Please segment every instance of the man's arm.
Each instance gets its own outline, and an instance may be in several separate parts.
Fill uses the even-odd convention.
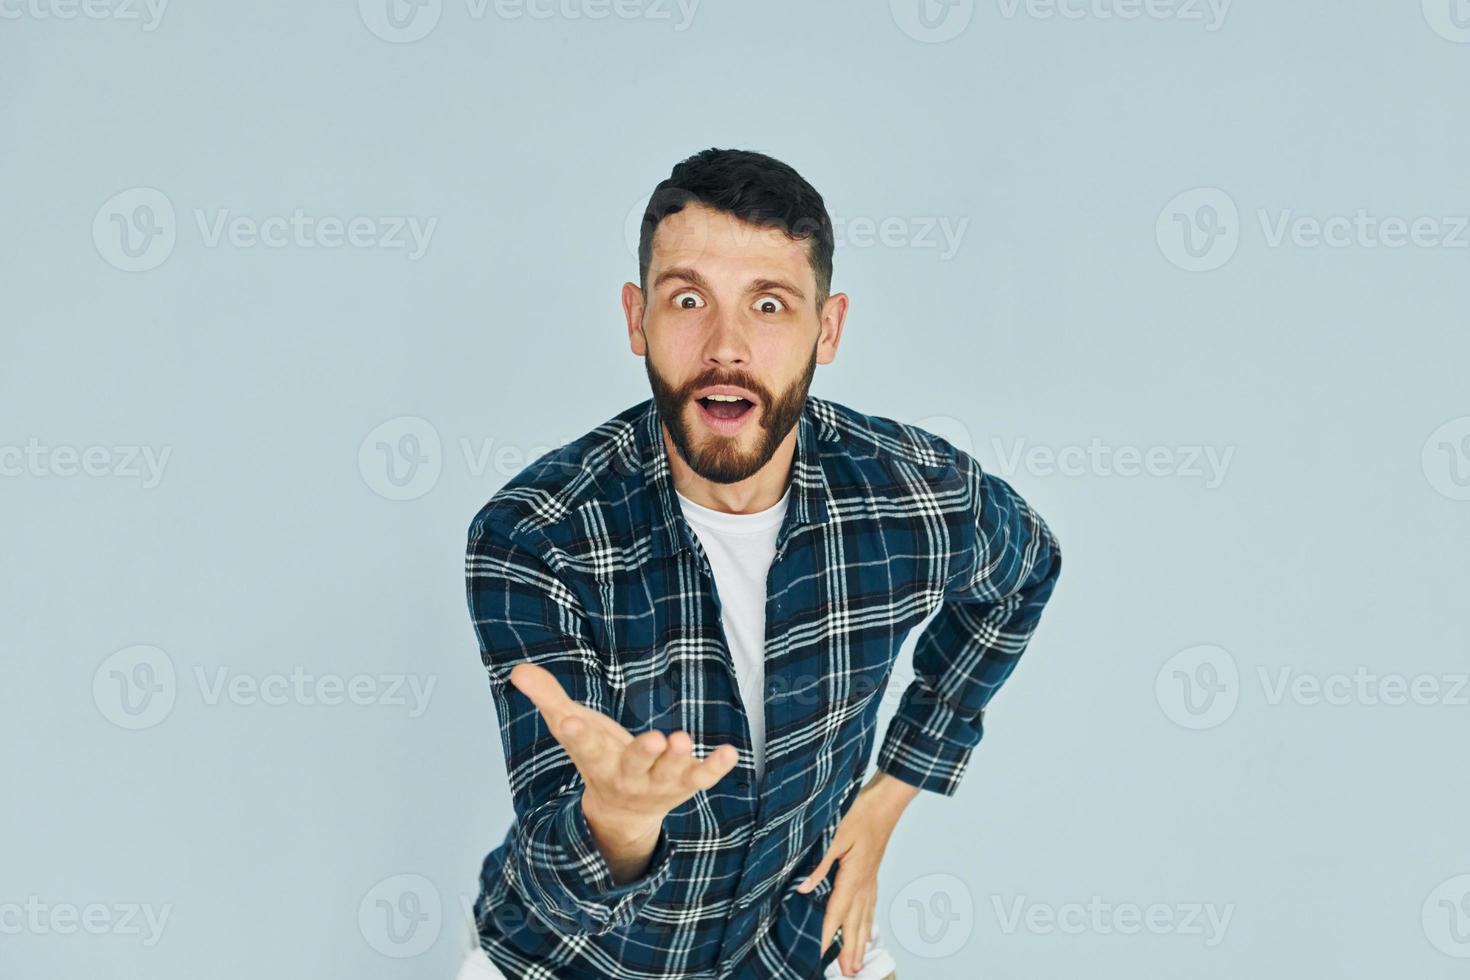
[[[915,674],[884,737],[877,761],[878,769],[920,789],[953,796],[983,732],[983,709],[1013,670],[1031,638],[1060,573],[1061,553],[1053,533],[1004,480],[984,472],[970,454],[957,450],[957,462],[974,518],[973,558],[954,570],[941,608],[917,640],[913,659]]]
[[[466,557],[467,600],[496,707],[516,818],[508,864],[521,895],[541,918],[568,934],[601,934],[628,923],[668,876],[675,846],[667,837],[660,822],[653,827],[584,809],[584,780],[534,703],[509,680],[512,666],[529,661],[550,672],[569,698],[605,715],[608,710],[608,690],[601,660],[591,645],[587,623],[578,598],[536,550],[513,539],[510,531],[479,517],[470,528]]]

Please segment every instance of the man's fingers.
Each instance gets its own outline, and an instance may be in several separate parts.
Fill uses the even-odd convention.
[[[840,893],[834,889],[825,908],[822,930],[820,950],[825,953],[832,941],[838,926],[844,920],[850,900],[845,893]],[[847,939],[847,934],[844,930],[844,944]]]
[[[728,743],[724,743],[711,752],[706,757],[691,768],[689,778],[690,784],[698,791],[710,789],[732,770],[738,762],[738,750]]]
[[[843,879],[840,872],[826,901],[823,923],[822,942],[821,949],[825,952],[839,926],[844,923],[854,902],[853,890],[850,881]],[[844,948],[851,937],[851,931],[843,928]],[[829,862],[825,858],[823,864]]]
[[[830,847],[818,865],[798,886],[797,891],[804,893],[809,892],[827,873],[838,854],[836,846]]]
[[[612,718],[571,698],[553,673],[537,665],[528,662],[515,665],[510,674],[512,682],[531,701],[554,734],[560,735],[568,719],[577,718],[577,725],[572,727],[581,736],[594,741],[611,738],[619,743],[631,740],[632,736]]]
[[[868,918],[870,914],[870,907],[865,899],[853,902],[843,922],[844,948],[841,957],[844,973],[855,974],[861,967],[865,952]]]
[[[623,778],[631,780],[646,780],[652,767],[664,752],[667,740],[659,730],[653,729],[639,735],[624,747],[619,764],[620,772]]]
[[[877,898],[876,887],[869,892],[862,921],[861,938],[859,945],[859,956],[856,968],[861,968],[866,957],[866,950],[873,934],[873,922],[876,912]]]
[[[592,719],[585,713],[570,711],[561,716],[558,722],[548,721],[548,726],[553,735],[565,750],[576,767],[585,775],[601,753],[601,749],[605,744]]]
[[[513,685],[530,699],[554,729],[559,721],[578,705],[566,693],[553,673],[540,666],[529,662],[523,662],[512,668],[509,677]]]
[[[685,730],[676,730],[667,736],[664,749],[652,765],[649,776],[652,781],[663,784],[672,784],[691,794],[712,787],[738,763],[738,750],[726,742],[700,760],[693,756],[694,742]]]
[[[665,749],[653,763],[648,777],[655,783],[682,783],[687,776],[692,763],[693,740],[684,730],[676,730],[667,736]]]

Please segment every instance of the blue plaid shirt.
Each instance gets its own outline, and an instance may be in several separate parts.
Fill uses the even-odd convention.
[[[1003,480],[982,471],[974,458],[925,430],[809,396],[798,425],[790,498],[768,578],[766,613],[766,768],[756,784],[748,723],[722,628],[720,602],[706,555],[678,506],[655,403],[648,399],[531,464],[492,496],[470,525],[466,558],[467,596],[499,722],[516,820],[485,859],[474,910],[483,949],[508,978],[808,980],[819,973],[822,918],[836,867],[807,895],[794,888],[820,862],[866,773],[883,689],[905,635],[937,609],[913,649],[914,679],[904,691],[878,751],[877,768],[921,789],[952,796],[982,735],[983,710],[1025,650],[1060,571],[1059,545],[1047,526]],[[528,660],[553,672],[571,698],[618,720],[629,732],[686,730],[700,757],[726,741],[741,751],[736,769],[668,814],[645,875],[618,886],[592,838],[579,802],[583,780],[531,701],[508,682],[509,669]]]

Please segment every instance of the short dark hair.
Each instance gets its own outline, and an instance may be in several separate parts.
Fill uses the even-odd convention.
[[[807,241],[809,261],[815,276],[817,310],[830,295],[835,237],[832,223],[820,194],[790,166],[767,155],[752,151],[710,148],[677,163],[669,176],[655,187],[641,221],[639,245],[639,278],[645,293],[655,231],[663,218],[681,210],[691,200],[732,215],[746,222],[780,229],[794,239]]]

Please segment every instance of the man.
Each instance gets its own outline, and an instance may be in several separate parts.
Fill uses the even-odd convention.
[[[501,844],[485,858],[475,913],[478,947],[463,963],[461,977],[795,979],[843,976],[893,980],[897,969],[877,927],[877,873],[887,842],[907,804],[921,789],[952,796],[982,735],[982,711],[1026,647],[1061,569],[1053,533],[1013,490],[943,438],[807,394],[816,366],[834,361],[849,299],[830,290],[834,233],[821,196],[790,167],[759,153],[710,149],[681,162],[651,196],[640,239],[640,284],[622,287],[631,351],[643,358],[654,396],[528,466],[492,497],[470,525],[466,562],[468,602],[497,709],[516,818]],[[876,776],[862,786],[890,668],[907,634],[934,613],[915,645],[914,673],[878,751]]]

